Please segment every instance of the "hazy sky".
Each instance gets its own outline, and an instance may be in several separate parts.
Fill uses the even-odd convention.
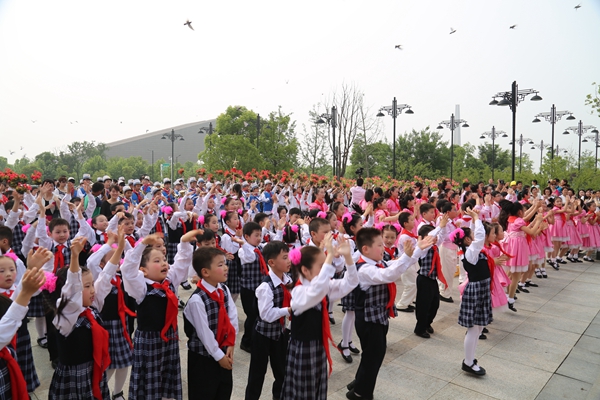
[[[308,120],[308,111],[343,83],[354,83],[365,92],[365,103],[375,109],[391,103],[393,97],[412,106],[415,114],[398,116],[398,133],[427,126],[435,128],[440,121],[449,118],[456,104],[461,104],[461,116],[471,127],[462,131],[462,141],[480,144],[480,133],[495,128],[511,132],[511,110],[487,105],[493,94],[508,90],[515,79],[521,89],[535,88],[544,99],[540,102],[525,101],[518,106],[518,133],[537,141],[550,141],[550,123],[531,124],[535,114],[549,110],[554,102],[559,110],[569,110],[586,124],[600,126],[600,121],[584,103],[585,95],[592,91],[591,82],[600,82],[600,0],[582,0],[580,10],[574,10],[579,0],[425,1],[229,1],[76,1],[0,0],[0,137],[4,140],[0,153],[12,162],[25,153],[31,157],[43,151],[61,148],[76,140],[113,141],[176,125],[213,118],[230,105],[243,105],[264,115],[281,105],[284,112],[291,112],[300,126]],[[576,135],[562,136],[565,127],[575,125],[563,120],[557,124],[556,143],[576,151]],[[385,135],[391,141],[392,119],[385,117]],[[538,167],[540,153],[525,147]],[[194,31],[182,24],[190,18]],[[593,150],[592,143],[584,143],[583,149]],[[508,149],[508,138],[498,142]],[[395,44],[402,44],[403,50],[394,49]],[[458,31],[450,36],[451,26]]]

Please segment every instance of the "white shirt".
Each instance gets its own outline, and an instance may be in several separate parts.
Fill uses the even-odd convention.
[[[363,199],[364,201],[364,196],[366,191],[363,187],[355,186],[350,189],[350,191],[352,195],[352,203],[357,204],[359,204]]]
[[[258,287],[255,292],[258,302],[258,309],[260,318],[266,322],[271,323],[280,319],[280,318],[289,316],[288,308],[277,308],[273,306],[273,292],[267,282],[262,282]],[[287,285],[293,280],[285,273],[283,275],[283,281],[271,270],[268,271],[275,288],[282,284]]]
[[[29,307],[24,307],[14,302],[13,302],[8,309],[0,321],[0,349],[2,349],[11,343],[11,342],[27,313]]]
[[[398,280],[405,271],[418,260],[421,255],[421,248],[416,248],[411,258],[405,253],[398,259],[387,262],[388,266],[387,268],[380,268],[376,266],[377,262],[363,255],[362,258],[367,264],[362,265],[358,272],[361,290],[365,291],[375,285],[387,284]]]
[[[474,239],[471,244],[467,248],[464,256],[468,262],[474,265],[478,262],[480,253],[484,246],[485,240],[485,230],[481,221],[476,219],[475,225],[471,224],[471,229],[473,229],[475,233],[474,235]]]
[[[219,346],[214,334],[209,328],[208,319],[205,305],[199,295],[190,297],[183,312],[185,316],[194,327],[200,340],[208,352],[213,358],[217,362],[222,359],[225,355]],[[237,334],[238,330],[238,320],[237,309],[228,288],[219,283],[216,288],[202,279],[202,285],[212,294],[218,287],[228,294],[228,302],[227,307],[229,319]]]

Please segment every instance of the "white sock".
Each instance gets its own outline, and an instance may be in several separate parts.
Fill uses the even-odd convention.
[[[355,315],[355,311],[346,311],[346,312],[342,321],[342,347],[349,347],[349,344],[352,340],[352,331],[354,327]],[[343,351],[343,356],[349,356],[350,354],[349,348]]]
[[[466,365],[471,367],[475,371],[479,371],[479,367],[475,364],[474,365],[475,352],[481,331],[479,326],[473,326],[467,330],[464,341],[465,360],[464,361]]]
[[[124,385],[127,378],[128,377],[129,367],[125,367],[123,368],[117,369],[115,373],[115,378],[113,395],[122,392],[123,390]]]
[[[579,257],[578,253],[575,253],[572,257],[572,258],[576,259],[580,258]]]
[[[38,336],[38,338],[42,338],[46,336],[46,321],[45,317],[36,317],[35,320],[35,325]]]
[[[508,299],[507,299],[510,304],[514,304],[515,303],[515,299],[513,298],[508,297]]]

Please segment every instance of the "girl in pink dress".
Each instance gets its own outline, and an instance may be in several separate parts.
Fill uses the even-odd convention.
[[[315,200],[314,202],[309,205],[309,209],[312,210],[312,209],[316,209],[323,212],[327,212],[328,211],[328,207],[325,200],[326,192],[325,188],[318,188],[316,193]]]
[[[559,255],[559,259],[567,255],[567,258],[570,262],[570,250],[574,249],[578,249],[581,244],[581,238],[578,233],[574,221],[574,217],[578,212],[575,203],[570,202],[567,206],[565,215],[566,215],[564,228],[567,235],[569,239],[561,244],[561,249]]]
[[[544,218],[543,222],[547,223],[547,228],[542,230],[539,236],[541,240],[545,254],[546,259],[549,263],[553,250],[553,244],[551,238],[551,227],[554,223],[555,219],[554,217],[554,213],[551,209],[544,213]],[[536,269],[536,276],[539,278],[548,278],[544,265],[543,258],[542,262],[539,267],[539,273]]]
[[[578,256],[579,250],[583,245],[583,237],[589,237],[589,229],[587,229],[586,219],[586,213],[581,206],[582,201],[580,199],[576,199],[574,205],[574,213],[571,218],[574,225],[574,233],[575,241],[572,237],[569,242],[569,247],[570,251],[567,255],[567,260],[574,263],[578,262],[582,263]]]
[[[385,196],[387,200],[387,210],[392,214],[398,214],[401,210],[398,197],[399,191],[398,187],[392,185],[386,192]]]
[[[392,215],[390,213],[387,209],[387,201],[383,198],[379,198],[373,201],[374,213],[375,211],[374,224],[376,225],[382,222],[388,224],[392,222],[397,222],[398,218],[399,212]]]
[[[527,240],[526,235],[534,236],[538,234],[542,219],[542,214],[538,215],[529,227],[523,218],[524,214],[524,209],[523,204],[506,201],[501,203],[502,209],[499,219],[501,225],[506,224],[507,228],[503,245],[504,248],[507,253],[513,255],[513,258],[508,259],[506,264],[510,272],[511,283],[508,290],[508,306],[511,310],[516,311],[514,306],[516,289],[522,274],[528,271],[530,251]]]
[[[511,280],[505,272],[503,267],[508,259],[512,257],[510,254],[506,253],[500,243],[504,238],[504,231],[499,223],[492,223],[492,228],[495,233],[495,241],[491,242],[487,247],[490,255],[494,258],[495,266],[494,272],[492,276],[492,286],[491,290],[492,298],[492,307],[494,312],[501,311],[506,311],[508,308],[508,300],[504,288],[510,287]]]
[[[600,241],[598,235],[597,215],[596,214],[597,207],[595,202],[591,201],[586,204],[585,210],[587,209],[586,217],[586,221],[588,236],[583,238],[583,250],[586,250],[587,252],[583,259],[584,261],[593,262],[595,261],[591,258],[592,253],[599,247]]]
[[[554,224],[550,226],[550,234],[553,245],[553,249],[549,264],[557,271],[559,268],[558,264],[564,264],[567,262],[558,257],[561,246],[563,243],[570,240],[565,228],[566,217],[566,208],[568,204],[568,199],[564,206],[561,197],[556,197],[554,201],[552,210],[553,210],[555,216],[554,220]]]

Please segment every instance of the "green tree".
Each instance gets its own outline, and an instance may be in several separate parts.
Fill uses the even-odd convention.
[[[291,120],[291,116],[283,114],[280,106],[278,111],[269,113],[268,118],[261,128],[259,144],[259,152],[264,164],[265,168],[274,171],[286,170],[295,168],[297,164],[298,142],[295,136],[295,122]]]
[[[379,176],[382,177],[391,176],[392,172],[392,152],[391,147],[388,143],[382,142],[377,142],[369,144],[365,144],[363,138],[359,137],[354,143],[350,159],[352,167],[351,174],[357,169],[362,167],[364,170],[363,177]],[[361,134],[360,136],[365,136]]]
[[[493,163],[495,171],[500,171],[511,166],[511,152],[508,150],[504,150],[497,144],[495,144],[495,155],[493,149],[492,144],[485,143],[487,144],[478,145],[477,149],[478,153],[478,157],[484,165],[491,167]]]
[[[263,164],[257,148],[253,145],[247,137],[240,135],[228,135],[212,134],[205,137],[205,151],[201,152],[199,157],[204,163],[204,167],[209,171],[230,169],[234,166],[247,172],[253,168],[262,169]]]
[[[600,85],[595,82],[593,84],[592,82],[593,89],[593,93],[586,96],[585,104],[590,106],[592,108],[592,112],[595,112],[599,117],[600,115]]]
[[[58,157],[54,154],[50,152],[43,152],[35,156],[34,162],[39,170],[42,174],[45,179],[53,179],[58,177],[64,173],[66,174],[68,172],[63,170]]]
[[[74,173],[76,179],[81,178],[83,165],[86,160],[97,155],[104,158],[104,154],[106,150],[106,144],[84,141],[82,142],[74,142],[67,146],[67,151],[61,151],[59,154],[60,162],[66,166],[68,170]]]
[[[327,142],[326,128],[321,124],[314,124],[310,125],[310,130],[307,132],[305,124],[303,127],[303,135],[302,133],[299,149],[300,161],[300,166],[306,169],[306,172],[324,174],[323,169],[327,169],[331,170],[330,165],[330,158],[331,156]],[[313,110],[309,111],[309,121],[316,121],[320,116],[313,106]]]
[[[396,149],[397,179],[412,179],[413,176],[417,175],[423,178],[427,178],[436,179],[442,176],[449,176],[450,158],[450,149],[447,142],[441,141],[442,133],[431,131],[427,127],[420,131],[413,130],[409,133],[402,134],[397,138]]]
[[[1,157],[0,155],[0,169],[2,169],[2,170],[8,167],[8,161],[6,157]]]

